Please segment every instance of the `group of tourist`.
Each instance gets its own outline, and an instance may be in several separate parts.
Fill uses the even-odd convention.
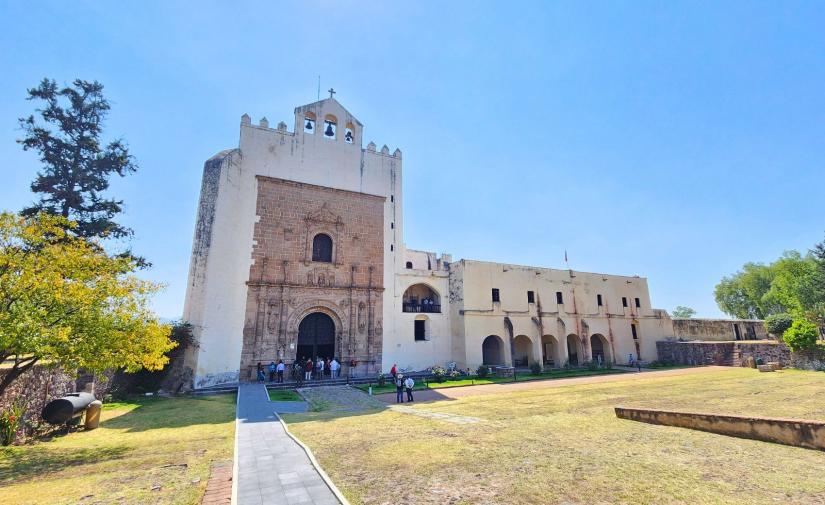
[[[393,364],[390,373],[393,378],[393,381],[396,387],[396,403],[404,403],[404,392],[406,392],[407,402],[414,402],[413,391],[415,383],[411,376],[405,378],[403,374],[398,373],[397,364]]]
[[[298,382],[308,381],[313,379],[334,378],[340,377],[341,365],[339,361],[335,358],[323,358],[319,357],[314,360],[305,357],[300,360],[296,360],[292,367],[292,378]],[[273,361],[266,367],[260,362],[257,363],[257,379],[261,384],[267,380],[267,375],[266,371],[268,370],[268,378],[269,382],[283,383],[286,366],[281,359],[277,364]]]

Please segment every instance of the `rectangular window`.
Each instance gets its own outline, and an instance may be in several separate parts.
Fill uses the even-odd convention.
[[[527,299],[528,303],[535,303],[534,296],[534,292],[532,291],[527,291]]]
[[[602,296],[601,294],[597,294],[597,305],[601,307],[603,304]]]
[[[628,307],[628,302],[626,297],[622,297],[622,303],[623,307]]]
[[[391,195],[391,202],[394,202],[394,195]]]
[[[556,296],[557,304],[563,304],[563,296],[562,292],[556,292]]]
[[[741,334],[740,329],[738,324],[734,324],[734,328],[735,338],[737,340],[741,340]]]
[[[414,320],[414,335],[415,341],[422,341],[426,340],[425,335],[425,325],[426,321],[422,320]]]
[[[640,298],[636,297],[635,300],[635,306],[636,308],[640,308]]]
[[[495,302],[500,302],[500,300],[499,289],[496,288],[492,288],[492,301]]]
[[[638,339],[638,335],[636,326],[637,325],[632,323],[631,326],[632,335],[633,339]]]

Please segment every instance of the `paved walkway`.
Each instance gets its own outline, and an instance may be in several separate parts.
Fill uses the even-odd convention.
[[[313,466],[303,449],[289,437],[274,413],[275,404],[269,400],[264,386],[259,384],[243,384],[239,385],[236,430],[237,505],[292,504],[336,505],[340,503]]]
[[[553,388],[574,385],[632,380],[641,380],[659,377],[664,377],[715,372],[722,370],[730,370],[730,367],[712,366],[705,367],[684,368],[655,371],[646,368],[641,372],[589,376],[573,378],[555,379],[503,383],[458,387],[431,389],[415,391],[416,403],[444,400],[450,400],[464,397]],[[386,403],[395,404],[395,393],[385,393],[373,396]]]

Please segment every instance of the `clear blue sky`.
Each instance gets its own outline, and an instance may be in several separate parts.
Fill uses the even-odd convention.
[[[65,83],[77,78],[102,81],[113,108],[105,133],[126,138],[141,168],[137,174],[115,182],[110,193],[126,201],[123,222],[135,229],[134,249],[155,264],[145,275],[169,285],[154,303],[159,315],[179,318],[182,308],[203,161],[221,149],[237,147],[240,114],[292,124],[292,108],[315,100],[317,76],[365,126],[365,139],[404,151],[406,245],[467,258],[562,268],[565,248],[575,270],[647,276],[654,306],[670,310],[679,303],[694,307],[701,316],[720,316],[712,295],[714,284],[747,261],[770,261],[787,249],[806,250],[825,235],[825,6],[820,2],[464,2],[157,2],[1,2],[0,63],[0,156],[3,170],[0,209],[18,210],[34,199],[28,188],[38,167],[36,156],[19,149],[17,119],[33,111],[24,91],[46,76]]]

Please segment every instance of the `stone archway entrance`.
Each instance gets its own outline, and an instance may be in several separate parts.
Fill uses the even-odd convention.
[[[484,365],[500,365],[504,362],[502,352],[503,348],[503,344],[498,336],[494,335],[487,336],[482,344],[482,360]]]
[[[333,359],[335,351],[335,324],[330,316],[321,312],[315,312],[308,315],[300,322],[298,330],[297,348],[296,359],[317,358],[317,357]]]

